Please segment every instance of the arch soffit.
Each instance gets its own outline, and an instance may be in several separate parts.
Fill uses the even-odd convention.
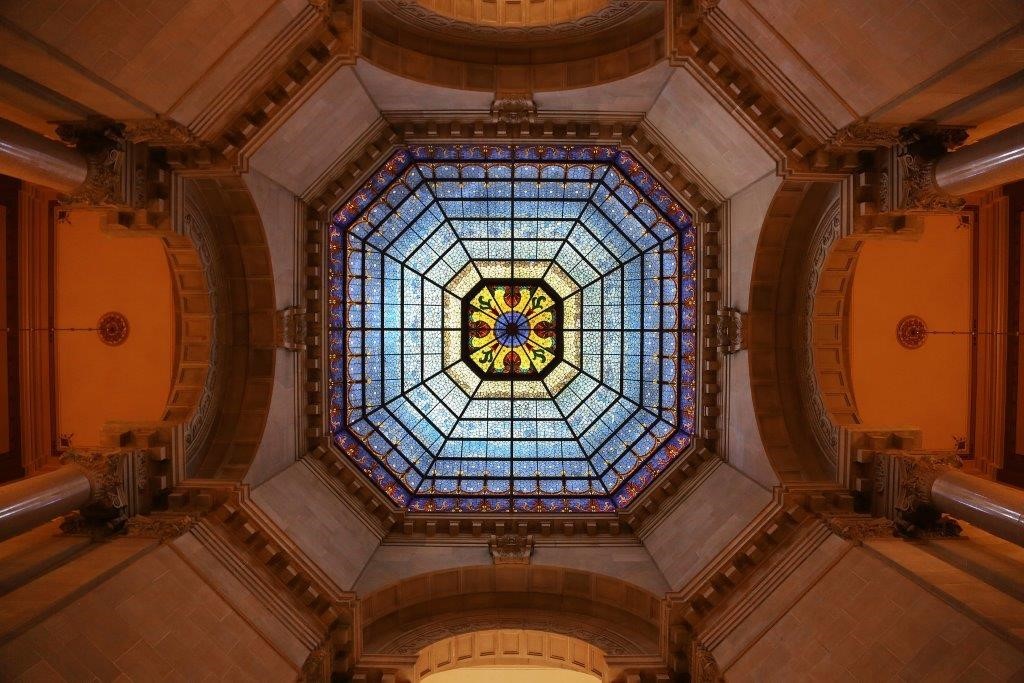
[[[185,475],[207,479],[242,480],[255,455],[266,421],[272,396],[275,361],[275,291],[269,249],[258,211],[240,176],[199,174],[180,178],[178,206],[182,230],[190,234],[211,284],[208,316],[211,339],[207,345],[210,371],[200,389],[194,391],[196,408],[185,425],[186,451]]]
[[[486,666],[538,666],[563,669],[590,674],[604,681],[609,680],[609,670],[603,652],[591,644],[570,636],[522,629],[502,629],[471,632],[452,636],[434,642],[419,653],[410,677],[414,682],[434,673],[459,669]]]
[[[360,598],[359,609],[364,655],[416,656],[423,648],[450,636],[491,629],[526,629],[571,636],[600,649],[606,656],[620,657],[660,658],[663,600],[644,589],[618,579],[578,570],[532,565],[499,565],[466,567],[423,574],[384,587]]]

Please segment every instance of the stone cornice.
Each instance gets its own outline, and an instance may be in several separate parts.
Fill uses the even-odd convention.
[[[750,580],[780,548],[787,548],[798,532],[809,524],[822,528],[820,523],[811,514],[820,510],[852,510],[852,496],[829,484],[804,484],[776,488],[773,502],[751,521],[701,572],[680,589],[667,595],[666,647],[671,661],[678,666],[692,659],[692,642],[699,640],[707,647],[714,647],[705,640],[705,632],[713,621],[719,619],[725,606],[732,603],[736,597],[750,591]],[[822,539],[829,534],[825,531],[816,535]]]
[[[348,0],[331,4],[329,11],[325,11],[320,27],[294,50],[293,54],[273,77],[226,126],[212,137],[212,147],[244,170],[247,164],[247,156],[282,123],[295,108],[304,101],[340,66],[355,63],[359,50],[361,17],[360,4],[357,0]]]

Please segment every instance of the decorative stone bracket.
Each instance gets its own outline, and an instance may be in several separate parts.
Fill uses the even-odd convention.
[[[495,564],[529,564],[534,545],[534,535],[521,536],[516,534],[505,534],[503,535],[492,535],[488,540],[488,548]]]
[[[724,355],[731,355],[747,348],[747,336],[748,314],[732,307],[723,307],[713,318],[713,325],[716,345]]]
[[[275,345],[286,350],[297,351],[305,350],[307,345],[307,336],[311,316],[307,312],[305,308],[292,306],[277,312],[275,320]]]
[[[499,92],[495,93],[495,98],[491,106],[491,118],[494,123],[518,124],[535,122],[537,115],[537,107],[530,92]]]

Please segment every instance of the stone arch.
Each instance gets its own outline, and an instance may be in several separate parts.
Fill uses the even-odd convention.
[[[857,198],[864,193],[855,174],[840,182],[787,181],[781,184],[768,210],[756,251],[751,284],[749,360],[755,412],[768,456],[782,481],[835,480],[846,431],[861,425],[854,394],[850,364],[850,314],[852,285],[861,248],[866,240],[880,238],[915,238],[920,224],[911,218],[881,224],[855,218]]]
[[[421,651],[435,643],[467,633],[508,629],[535,631],[574,638],[602,651],[611,681],[628,670],[642,671],[667,670],[661,653],[663,601],[654,594],[627,582],[585,571],[545,566],[503,565],[461,567],[415,576],[373,591],[359,600],[359,620],[362,648],[355,667],[372,678],[375,672],[392,671],[411,681],[411,671]]]
[[[275,293],[269,248],[255,203],[240,176],[197,174],[179,179],[177,208],[184,227],[197,243],[207,276],[211,279],[212,338],[209,376],[196,395],[197,406],[185,426],[184,476],[237,481],[244,477],[256,453],[269,412],[275,367]]]

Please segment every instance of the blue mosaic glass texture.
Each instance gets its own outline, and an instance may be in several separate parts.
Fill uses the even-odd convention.
[[[333,216],[328,238],[329,294],[329,425],[334,443],[396,503],[414,512],[612,512],[625,507],[692,443],[696,413],[697,241],[691,216],[632,154],[612,146],[464,145],[413,145],[396,151]],[[577,344],[545,382],[486,382],[462,372],[445,345],[462,338],[461,319],[448,304],[473,287],[456,284],[495,271],[530,279],[559,271],[560,295],[573,312],[559,320],[562,335]]]

